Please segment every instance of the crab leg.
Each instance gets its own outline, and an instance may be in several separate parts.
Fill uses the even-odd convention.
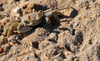
[[[3,34],[6,35],[8,33],[9,27],[6,27],[4,30]]]
[[[17,28],[17,29],[20,33],[24,33],[29,31],[33,28],[29,27],[24,26],[24,25],[21,21],[21,24],[20,22]]]
[[[4,30],[3,34],[6,35],[8,33],[9,27],[13,24],[11,23],[15,23],[14,22],[11,22],[7,23],[4,27],[3,32]],[[15,22],[21,22],[21,20],[16,20]]]
[[[13,22],[10,22],[6,24],[3,30],[4,30],[3,34],[6,35],[9,29],[9,28],[12,23]]]
[[[60,21],[59,17],[55,14],[53,14],[53,17],[57,19],[56,20]],[[55,12],[54,11],[54,13],[55,13]]]
[[[43,12],[45,13],[53,11],[56,11],[54,10],[59,11],[65,9],[69,8],[68,7],[64,7],[66,8],[54,9],[55,10],[50,9]]]
[[[15,28],[16,30],[19,23],[17,22],[16,22],[11,25],[7,34],[7,37],[8,39],[11,33]]]
[[[47,13],[45,13],[46,18],[47,19],[45,20],[50,22],[50,19],[48,18],[53,18],[59,21],[60,20],[57,15],[58,12],[55,10],[52,11]]]
[[[47,25],[52,21],[47,17],[44,19],[46,20],[46,24],[44,25]]]

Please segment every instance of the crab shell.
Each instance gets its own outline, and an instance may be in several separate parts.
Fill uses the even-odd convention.
[[[24,21],[26,26],[37,26],[38,24],[41,23],[43,19],[43,14],[39,12],[33,12],[33,13],[31,13],[24,16],[21,18],[21,21],[24,23]],[[29,22],[25,22],[26,21],[29,20]],[[27,17],[30,17],[30,18],[27,18]],[[31,25],[30,23],[32,23]],[[30,25],[29,24],[30,24]]]

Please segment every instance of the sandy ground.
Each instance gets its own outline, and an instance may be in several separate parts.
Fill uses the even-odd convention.
[[[0,0],[0,61],[100,61],[100,0],[43,0],[45,1],[41,0]],[[5,38],[7,37],[3,35],[4,27],[8,22],[11,22],[19,19],[23,16],[33,12],[36,11],[42,10],[43,11],[50,9],[56,9],[65,8],[65,7],[67,8],[59,11],[60,12],[64,15],[63,16],[59,16],[60,20],[59,24],[55,22],[57,21],[53,21],[54,19],[50,19],[54,22],[51,23],[53,24],[46,26],[39,26],[30,31],[26,33],[21,34],[16,32],[12,32],[12,33],[8,39]]]

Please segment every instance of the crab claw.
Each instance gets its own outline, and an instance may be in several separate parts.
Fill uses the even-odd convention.
[[[13,30],[17,29],[17,27],[19,23],[20,22],[16,22],[11,25],[7,34],[7,37],[8,39]]]
[[[18,28],[17,26],[17,31],[21,33],[24,33],[29,31],[33,28],[29,27],[25,27],[23,23],[19,23]]]

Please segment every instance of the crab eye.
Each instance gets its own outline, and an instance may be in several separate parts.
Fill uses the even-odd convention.
[[[36,20],[40,19],[41,15],[38,13],[36,17]]]
[[[30,21],[31,20],[30,16],[27,16],[27,20]]]

